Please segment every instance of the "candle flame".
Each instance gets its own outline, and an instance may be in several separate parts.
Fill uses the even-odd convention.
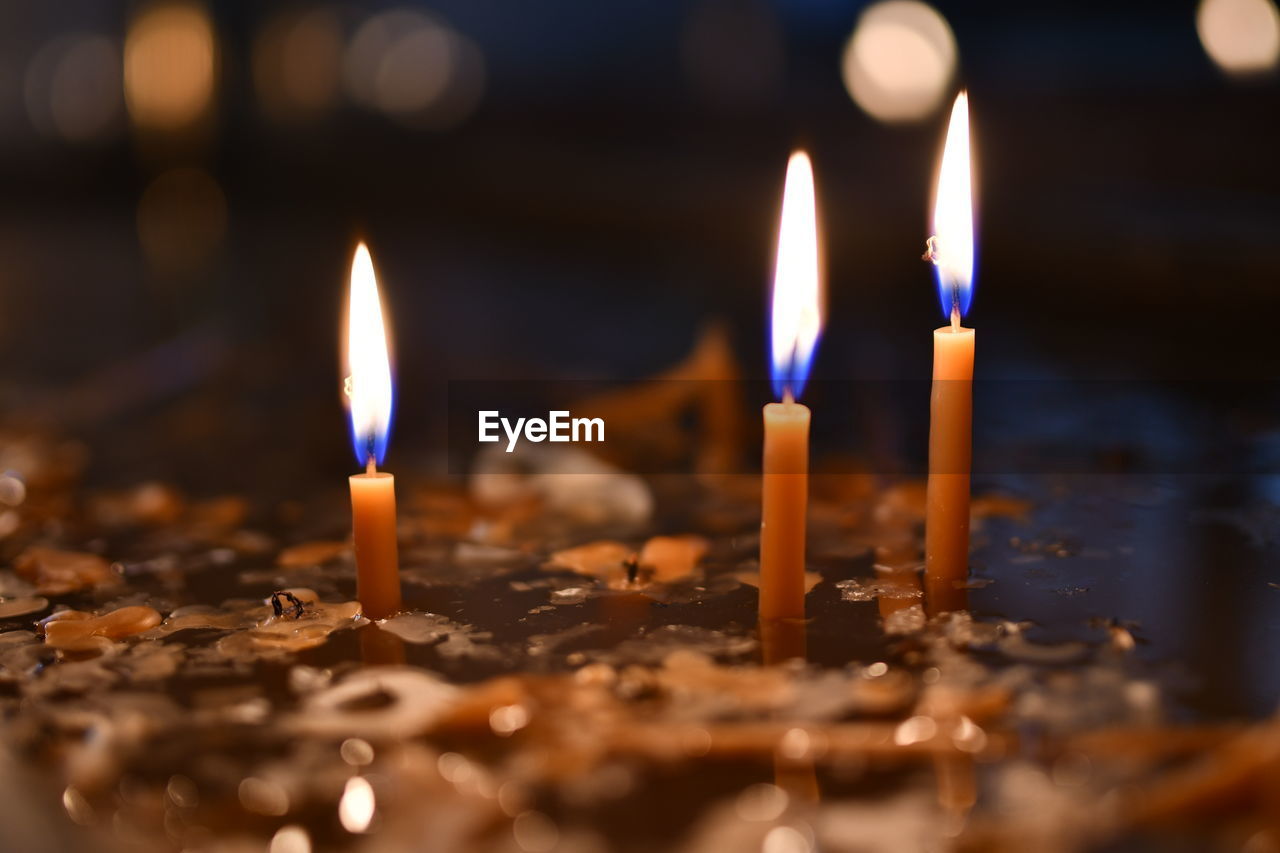
[[[348,378],[344,384],[349,404],[352,441],[357,460],[362,465],[382,463],[387,448],[393,405],[392,378],[387,337],[374,267],[367,246],[362,241],[356,249],[351,270],[347,330],[347,364]]]
[[[780,223],[772,298],[771,343],[771,361],[774,390],[778,397],[798,397],[807,378],[822,324],[822,285],[819,264],[818,234],[814,180],[810,159],[805,152],[797,151],[792,154],[788,163]]]
[[[960,92],[954,103],[938,174],[933,213],[933,233],[926,256],[935,265],[938,289],[944,316],[966,315],[971,305],[975,264],[972,185],[967,92]]]

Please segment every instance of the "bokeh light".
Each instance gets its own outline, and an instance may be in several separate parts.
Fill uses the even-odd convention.
[[[375,793],[368,780],[360,776],[354,776],[348,780],[339,803],[338,813],[341,824],[349,833],[362,833],[368,830],[372,822],[376,807]]]
[[[437,129],[451,126],[465,119],[476,107],[483,92],[484,76],[483,56],[476,45],[435,18],[412,9],[394,9],[374,16],[361,25],[348,45],[343,64],[343,81],[350,96],[358,103],[412,126]]]
[[[166,2],[149,6],[132,21],[126,38],[124,56],[124,78],[126,101],[133,120],[142,127],[166,130],[176,130],[192,124],[204,116],[212,103],[217,56],[213,27],[206,10],[194,3]]]
[[[296,121],[312,119],[330,110],[336,102],[340,81],[344,35],[337,12],[322,7],[299,13],[285,13],[272,20],[265,26],[255,42],[253,53],[253,69],[255,89],[259,104],[268,116],[279,121]]]
[[[120,79],[121,59],[119,49],[111,39],[100,34],[77,33],[56,38],[41,48],[28,67],[24,83],[24,94],[28,113],[34,127],[43,134],[75,142],[85,142],[104,138],[116,127],[122,101]]]
[[[143,252],[152,268],[161,274],[180,274],[195,269],[208,260],[221,243],[226,231],[227,207],[225,197],[217,182],[204,171],[192,168],[178,168],[160,174],[144,191],[137,208],[137,230]]]
[[[1227,73],[1241,75],[1256,74],[1274,70],[1280,62],[1280,14],[1273,0],[1202,0],[1197,13],[1197,30],[1204,49],[1215,63]]]
[[[918,0],[886,0],[868,7],[860,17],[842,55],[842,75],[847,90],[854,101],[871,116],[885,122],[911,122],[926,118],[940,106],[955,72],[957,51],[954,36],[945,19],[932,7]]]

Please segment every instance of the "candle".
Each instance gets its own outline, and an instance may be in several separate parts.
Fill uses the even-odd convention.
[[[933,217],[933,231],[926,258],[933,262],[944,314],[950,323],[934,331],[934,355],[930,429],[926,519],[926,591],[931,599],[948,598],[956,583],[967,575],[969,546],[972,394],[975,331],[960,324],[971,302],[974,267],[973,214],[967,97],[963,91],[954,102],[939,171]]]
[[[761,621],[804,618],[804,576],[810,410],[795,401],[804,385],[821,326],[821,291],[814,182],[810,160],[804,152],[795,152],[788,163],[779,231],[772,301],[771,360],[774,391],[783,402],[767,404],[763,409],[764,437],[759,613]]]
[[[349,477],[353,516],[354,547],[357,567],[357,595],[365,616],[377,620],[394,614],[400,609],[401,593],[399,580],[394,476],[376,469],[385,456],[392,412],[392,382],[387,342],[375,273],[367,246],[359,244],[352,264],[347,331],[347,364],[351,431],[357,462],[365,467],[365,472]]]

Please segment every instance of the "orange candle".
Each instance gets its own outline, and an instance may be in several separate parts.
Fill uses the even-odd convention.
[[[347,336],[348,391],[353,444],[358,461],[366,467],[366,472],[349,477],[353,514],[353,528],[357,575],[357,595],[365,616],[374,620],[391,616],[400,609],[401,593],[399,577],[394,476],[376,470],[385,455],[391,420],[393,394],[389,354],[375,272],[367,247],[362,242],[356,250],[351,273]]]
[[[814,181],[809,157],[801,151],[790,157],[785,184],[774,279],[771,330],[773,379],[776,392],[784,402],[765,405],[759,611],[761,621],[804,618],[804,580],[810,410],[794,400],[802,389],[821,327],[821,295]]]
[[[955,597],[950,593],[968,573],[972,415],[972,389],[975,331],[960,324],[971,300],[974,265],[973,214],[967,97],[962,91],[953,106],[938,177],[934,209],[934,232],[926,257],[934,263],[944,312],[951,323],[934,331],[934,355],[930,429],[926,521],[926,592],[934,602]]]

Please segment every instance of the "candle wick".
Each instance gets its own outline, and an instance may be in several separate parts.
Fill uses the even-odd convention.
[[[788,386],[784,389],[783,402],[784,405],[790,405],[794,404],[795,400],[794,396],[790,387]]]
[[[370,476],[376,474],[376,462],[374,457],[370,455],[367,462],[366,469],[366,474]]]
[[[953,304],[952,310],[950,315],[951,327],[953,333],[958,333],[961,326],[961,317],[958,302]]]

